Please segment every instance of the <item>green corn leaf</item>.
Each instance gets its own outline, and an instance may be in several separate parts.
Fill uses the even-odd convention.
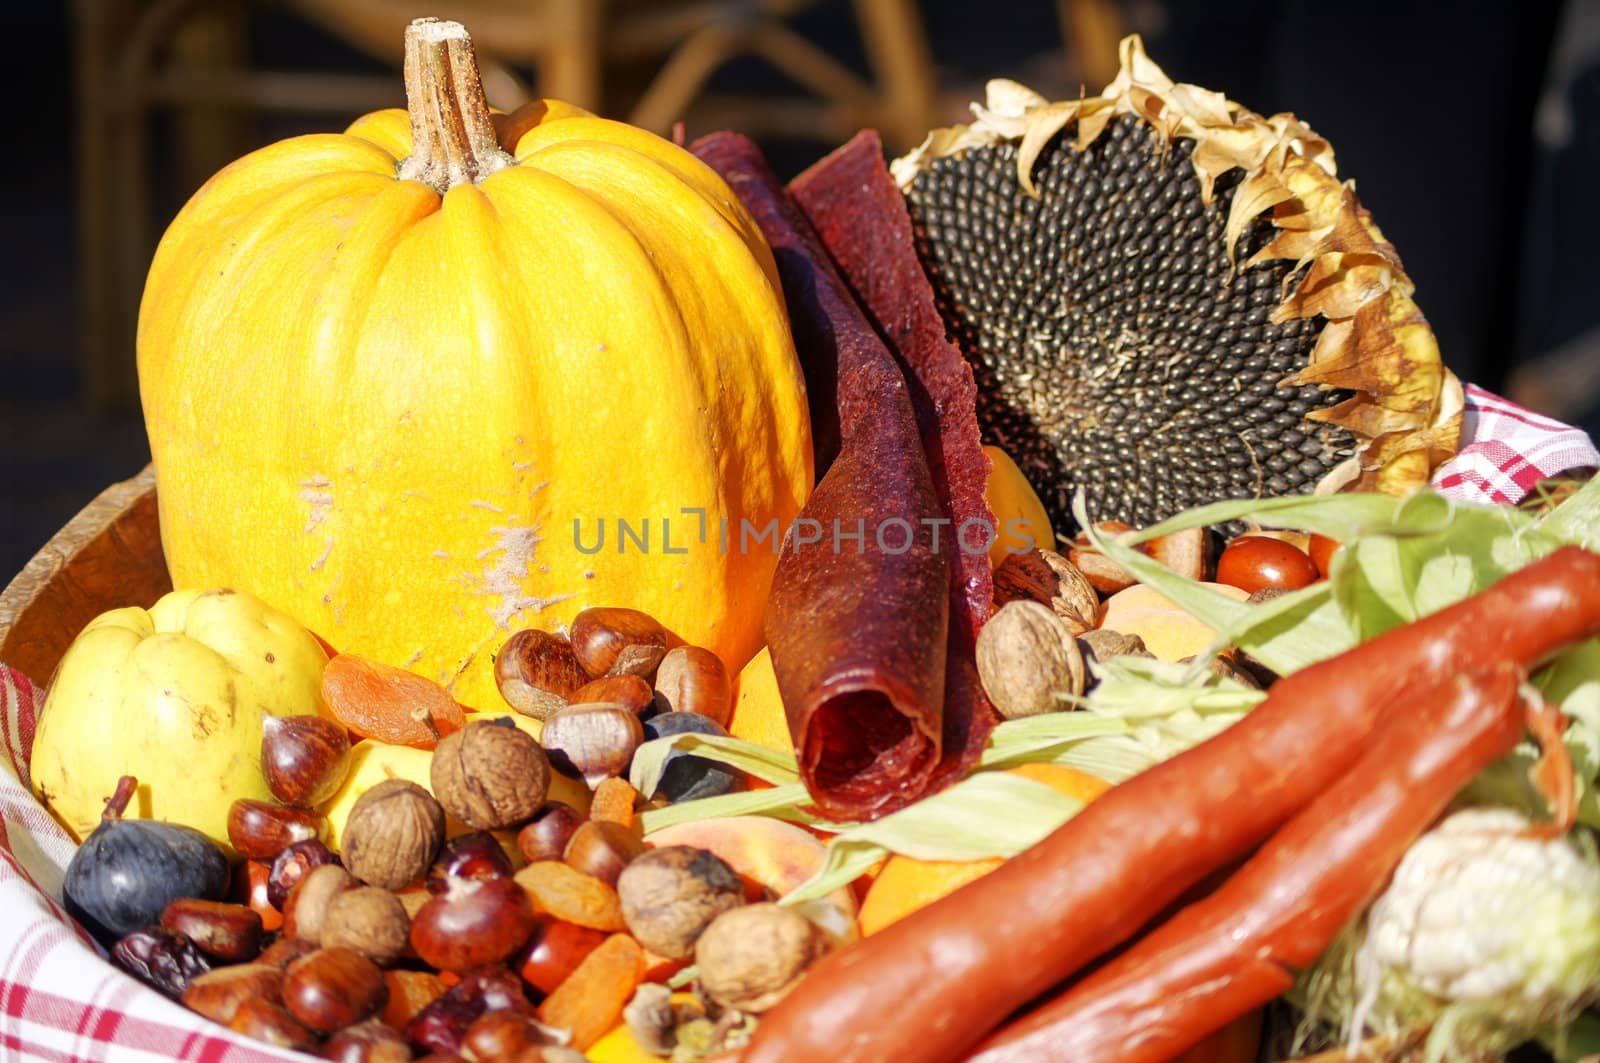
[[[874,822],[848,828],[833,837],[825,864],[814,877],[784,897],[782,903],[791,904],[824,896],[854,880],[892,851],[920,859],[962,861],[1012,856],[1038,842],[1080,810],[1084,803],[1028,778],[1005,773],[979,772],[940,792]]]
[[[641,794],[652,795],[659,786],[669,753],[675,750],[696,755],[725,764],[777,786],[797,782],[799,778],[797,762],[793,754],[774,750],[734,738],[691,733],[687,733],[651,740],[641,745],[635,753],[630,770],[630,782]]]

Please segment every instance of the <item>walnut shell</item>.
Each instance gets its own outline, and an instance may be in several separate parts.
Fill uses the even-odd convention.
[[[1016,600],[1032,600],[1048,606],[1065,621],[1075,636],[1094,627],[1098,614],[1100,599],[1095,587],[1079,568],[1059,553],[1037,548],[1026,552],[1009,556],[994,572],[994,592],[997,605],[1002,606]]]
[[[701,985],[707,995],[718,1004],[750,1013],[761,1013],[776,1005],[802,977],[807,967],[826,950],[826,940],[814,925],[797,911],[766,902],[733,909],[721,914],[701,933],[694,950]]]
[[[1085,682],[1084,662],[1070,627],[1048,607],[1031,600],[1016,600],[1005,605],[981,628],[976,645],[976,661],[981,684],[999,713],[1008,720],[1071,707],[1062,695],[1081,695]]]
[[[445,837],[445,812],[428,790],[406,779],[385,779],[362,794],[350,812],[342,836],[342,858],[348,871],[367,884],[398,891],[421,877],[433,861]]]
[[[531,819],[545,801],[550,782],[550,762],[539,742],[522,730],[495,722],[478,720],[439,741],[431,761],[430,778],[433,794],[448,813],[477,830],[500,830]]]
[[[622,870],[616,886],[626,927],[647,950],[672,959],[689,960],[700,933],[721,913],[744,903],[744,886],[732,868],[710,851],[687,846],[668,846],[641,854]]]

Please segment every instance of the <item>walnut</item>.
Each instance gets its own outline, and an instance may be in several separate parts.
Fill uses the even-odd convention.
[[[710,851],[687,846],[668,846],[639,855],[623,869],[616,886],[627,928],[644,948],[671,959],[688,959],[701,932],[719,914],[744,903],[744,887],[734,870]]]
[[[342,858],[347,869],[363,882],[389,890],[399,890],[420,878],[433,861],[446,833],[444,808],[423,787],[404,779],[385,779],[362,794],[350,812],[342,837]]]
[[[734,909],[717,916],[696,942],[695,957],[703,990],[717,1004],[749,1013],[760,1013],[776,1005],[801,978],[808,966],[826,951],[826,941],[810,921],[794,910],[769,902]]]
[[[1081,694],[1085,683],[1084,661],[1069,626],[1049,608],[1037,602],[1020,600],[1005,604],[980,630],[976,647],[976,660],[980,682],[999,713],[1008,720],[1072,707],[1066,697]]]
[[[508,722],[473,721],[439,742],[431,760],[430,781],[436,800],[453,816],[477,830],[497,830],[531,819],[543,804],[548,791],[550,776],[549,758],[537,740]]]

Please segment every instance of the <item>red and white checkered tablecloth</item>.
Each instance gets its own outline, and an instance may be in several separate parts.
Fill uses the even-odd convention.
[[[111,967],[60,908],[62,874],[74,848],[70,838],[29,794],[27,764],[40,693],[24,675],[0,667],[0,873],[0,1063],[10,1059],[138,1061],[168,1059],[237,1063],[305,1058],[244,1038],[197,1016]],[[1463,502],[1516,503],[1541,480],[1569,470],[1600,467],[1600,454],[1584,432],[1536,414],[1469,384],[1462,444],[1457,456],[1437,470],[1432,486]]]

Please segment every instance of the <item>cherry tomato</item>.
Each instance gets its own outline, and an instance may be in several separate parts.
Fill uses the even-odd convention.
[[[1329,575],[1332,556],[1342,545],[1339,541],[1319,534],[1311,534],[1309,542],[1308,553],[1319,572],[1325,577]]]
[[[1261,536],[1239,536],[1227,546],[1218,560],[1216,581],[1236,587],[1249,593],[1268,587],[1299,589],[1318,579],[1318,570],[1306,553],[1278,539]]]

